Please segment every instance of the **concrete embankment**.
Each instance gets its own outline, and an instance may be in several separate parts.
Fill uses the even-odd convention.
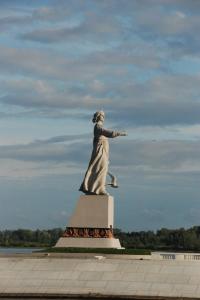
[[[138,257],[132,256],[99,255],[91,254],[55,254],[46,255],[44,254],[39,254],[35,255],[24,255],[0,256],[0,297],[10,296],[33,297],[84,297],[105,297],[143,299],[150,297],[154,299],[181,298],[181,299],[188,298],[200,298],[200,261],[158,260],[151,260],[149,256]]]

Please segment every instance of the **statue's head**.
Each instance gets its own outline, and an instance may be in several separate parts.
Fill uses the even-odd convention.
[[[93,122],[94,123],[98,123],[96,122],[102,121],[103,122],[105,118],[105,113],[103,111],[99,111],[95,113],[92,120]]]

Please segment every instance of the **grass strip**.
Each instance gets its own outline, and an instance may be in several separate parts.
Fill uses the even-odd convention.
[[[109,254],[117,254],[136,255],[149,255],[151,254],[151,250],[147,249],[124,249],[106,248],[71,248],[73,247],[65,248],[56,248],[52,247],[50,248],[46,248],[38,252],[58,253],[90,253]]]

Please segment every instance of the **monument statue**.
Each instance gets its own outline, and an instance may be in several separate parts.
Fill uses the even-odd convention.
[[[124,136],[128,135],[124,132],[121,132],[108,130],[103,128],[103,124],[105,119],[105,114],[103,111],[99,111],[94,114],[92,122],[95,123],[94,130],[93,149],[91,157],[88,168],[85,175],[84,179],[79,190],[88,195],[108,195],[106,188],[106,179],[107,173],[112,179],[110,186],[117,188],[116,177],[109,173],[108,173],[109,155],[109,147],[108,138],[114,138],[120,136]]]
[[[97,111],[93,117],[93,123],[95,123],[94,130],[93,149],[89,165],[82,183],[80,189],[86,195],[81,195],[78,200],[74,212],[70,217],[66,228],[63,234],[56,243],[55,247],[90,248],[110,248],[121,249],[121,245],[119,239],[115,238],[113,229],[114,227],[114,198],[106,192],[106,177],[108,174],[111,178],[111,183],[107,184],[113,187],[117,187],[116,177],[111,174],[108,170],[109,158],[109,147],[108,138],[114,138],[120,136],[126,136],[126,132],[121,132],[104,129],[103,126],[105,115],[103,111]]]

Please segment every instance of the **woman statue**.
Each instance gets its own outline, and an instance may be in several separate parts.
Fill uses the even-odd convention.
[[[117,188],[116,182],[116,178],[109,173],[108,173],[109,155],[109,147],[108,138],[114,138],[120,136],[126,136],[126,133],[122,132],[115,131],[111,131],[103,128],[104,118],[105,120],[105,115],[103,111],[99,111],[94,114],[92,122],[95,123],[94,130],[93,149],[91,157],[88,168],[85,175],[83,182],[79,190],[86,194],[95,195],[109,195],[106,191],[106,178],[107,172],[111,177],[113,181],[110,185]]]

